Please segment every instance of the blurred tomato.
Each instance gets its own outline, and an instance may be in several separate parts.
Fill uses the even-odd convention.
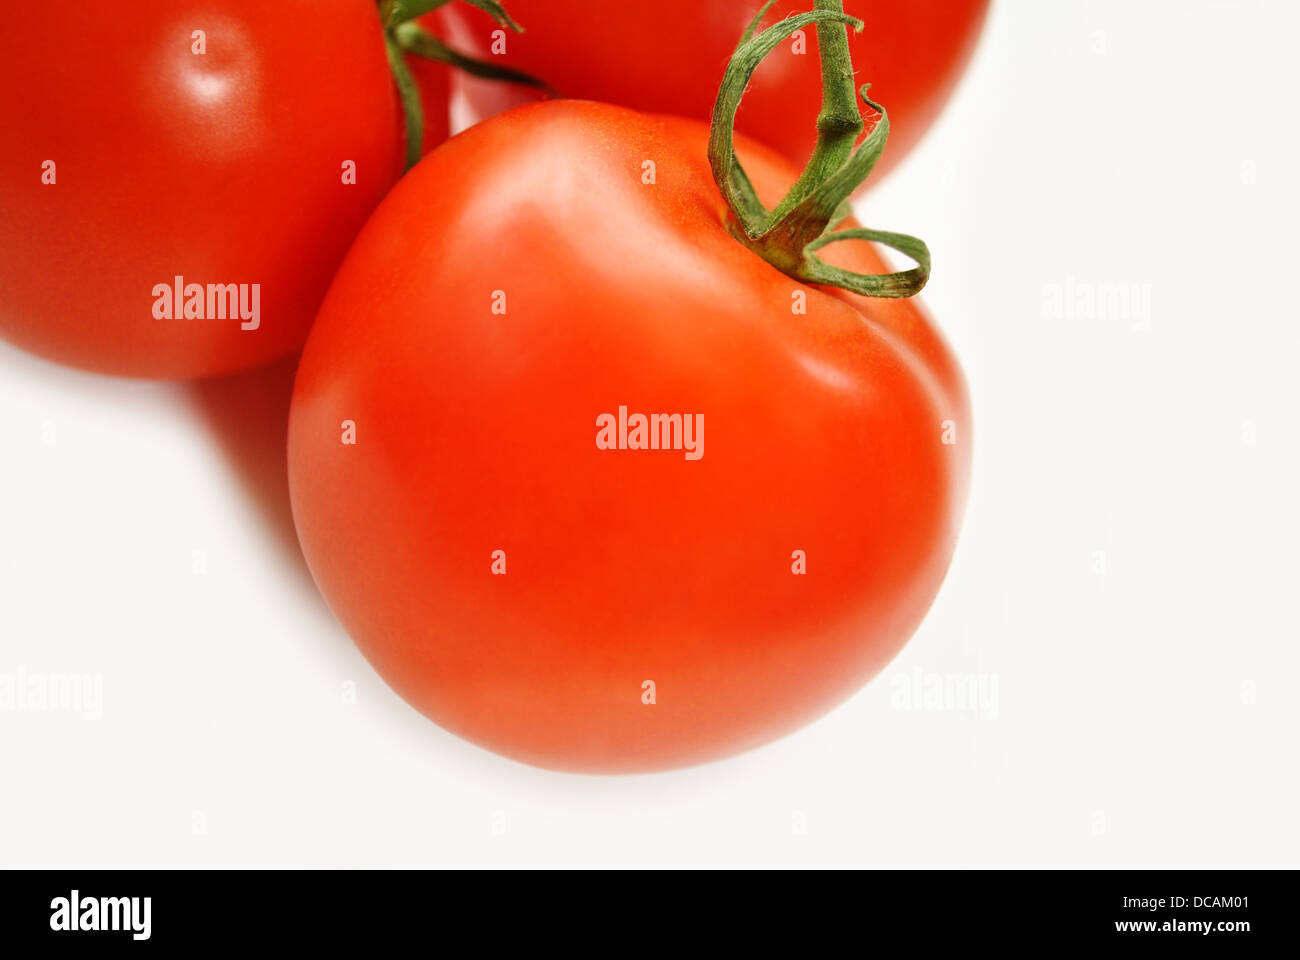
[[[521,35],[508,34],[479,10],[458,3],[439,11],[452,42],[486,58],[495,58],[550,82],[563,96],[599,100],[650,112],[672,113],[708,122],[726,64],[746,26],[761,6],[760,0],[658,0],[651,2],[592,0],[510,0],[509,11],[527,30]],[[871,83],[871,97],[887,107],[892,125],[889,145],[877,167],[873,183],[912,149],[935,119],[968,62],[986,15],[988,0],[845,0],[844,11],[865,21],[865,30],[851,37],[851,51],[859,83]],[[737,121],[736,129],[774,148],[800,166],[812,151],[821,90],[815,31],[808,31],[801,48],[792,41],[764,61],[755,74]],[[474,111],[480,118],[538,97],[535,90],[459,78]],[[813,0],[778,0],[764,23],[811,9]]]

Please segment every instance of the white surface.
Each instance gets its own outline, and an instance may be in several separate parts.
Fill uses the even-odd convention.
[[[972,70],[938,128],[864,207],[870,223],[927,237],[937,266],[925,299],[953,340],[972,380],[977,428],[975,488],[957,561],[930,617],[899,659],[862,693],[810,729],[732,761],[670,774],[625,778],[577,777],[529,769],[471,747],[427,722],[386,689],[331,618],[276,524],[253,502],[185,390],[66,372],[0,345],[0,670],[102,675],[103,716],[0,709],[0,866],[409,865],[1300,866],[1297,676],[1300,489],[1297,291],[1300,143],[1293,120],[1300,5],[1281,1],[997,2]],[[996,677],[996,710],[897,710],[892,703],[914,673]],[[1149,314],[1051,315],[1050,287],[1132,283],[1151,294]]]

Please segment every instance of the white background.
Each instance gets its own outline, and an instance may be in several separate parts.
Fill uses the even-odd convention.
[[[939,125],[909,162],[869,196],[863,211],[870,224],[927,237],[937,264],[925,300],[953,341],[972,381],[977,439],[973,497],[957,559],[930,617],[897,661],[860,694],[811,728],[736,759],[680,772],[623,778],[553,774],[500,759],[437,729],[388,691],[329,615],[296,553],[274,455],[283,426],[275,379],[207,390],[116,381],[57,368],[0,344],[0,670],[103,675],[103,717],[0,709],[0,865],[37,867],[329,865],[1217,866],[1300,866],[1297,703],[1300,455],[1296,267],[1300,260],[1300,139],[1295,122],[1297,3],[1218,0],[1079,2],[997,2],[972,68]],[[897,698],[918,679],[981,676],[998,686],[992,710],[898,709]],[[1150,310],[1053,309],[1053,294],[1106,284],[1150,292]]]

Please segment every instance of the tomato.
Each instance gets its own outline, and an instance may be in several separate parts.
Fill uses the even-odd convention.
[[[530,764],[575,771],[647,771],[702,762],[761,744],[807,723],[856,691],[895,655],[924,616],[947,570],[963,508],[969,465],[970,421],[965,383],[953,355],[918,304],[800,284],[735,240],[706,156],[706,126],[593,102],[556,100],[509,111],[445,143],[405,177],[371,217],[340,268],[304,350],[291,404],[289,450],[292,506],[304,553],[324,597],[374,667],[400,695],[439,724],[485,747]],[[798,172],[777,153],[742,139],[737,147],[761,199],[772,204]],[[880,272],[882,260],[867,243],[839,243],[826,258],[855,271]],[[681,426],[655,419],[660,449],[639,448],[650,439],[636,415],[679,415]]]
[[[405,58],[417,86],[423,110],[423,129],[421,155],[426,154],[438,146],[449,137],[451,124],[449,111],[452,87],[451,71],[446,65],[416,56],[407,54]]]
[[[331,278],[353,236],[402,170],[402,120],[374,0],[235,2],[228,0],[136,0],[80,5],[74,13],[59,5],[21,2],[7,9],[0,49],[0,126],[6,142],[0,154],[0,336],[44,356],[97,371],[154,378],[188,378],[220,374],[263,364],[299,348]],[[355,184],[344,183],[344,163],[355,164]],[[182,303],[174,303],[176,277],[182,277]]]
[[[485,13],[461,4],[441,9],[452,43],[539,76],[566,96],[600,100],[652,112],[671,113],[708,121],[726,61],[762,0],[660,0],[650,3],[580,0],[510,0],[510,11],[527,29],[521,36],[506,35]],[[850,39],[859,83],[871,83],[871,96],[888,106],[893,126],[889,149],[877,170],[877,177],[904,157],[932,124],[968,62],[987,12],[987,0],[846,0],[846,12],[865,20],[866,30]],[[758,68],[736,129],[764,142],[800,165],[807,159],[815,138],[814,120],[821,97],[815,30],[808,30],[803,56],[791,41]],[[477,116],[488,116],[537,95],[527,89],[466,79],[462,83]],[[809,0],[778,0],[763,22],[768,24],[811,6]],[[494,58],[493,40],[505,49]]]

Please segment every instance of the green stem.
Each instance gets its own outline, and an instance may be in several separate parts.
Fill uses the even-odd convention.
[[[405,171],[417,164],[422,153],[424,114],[418,86],[405,59],[406,53],[447,64],[475,76],[538,87],[550,95],[556,93],[548,84],[526,73],[475,59],[459,53],[419,26],[413,20],[453,1],[449,0],[377,0],[388,60],[403,110],[405,135]],[[524,29],[513,20],[497,0],[462,0],[470,5],[485,11],[502,25],[521,34]]]
[[[467,56],[453,49],[415,22],[406,22],[394,28],[393,33],[400,48],[407,53],[451,66],[476,77],[530,86],[540,89],[549,96],[556,97],[556,92],[548,83],[525,72]]]
[[[800,178],[773,213],[773,220],[781,219],[799,198],[821,183],[848,160],[864,126],[856,100],[846,22],[832,21],[821,21],[816,26],[822,78],[822,104],[817,120],[817,139],[814,151]],[[815,0],[815,10],[825,13],[843,15],[841,0]],[[863,29],[861,21],[853,20],[855,31]]]
[[[758,199],[734,152],[734,120],[746,87],[760,62],[793,33],[822,19],[832,19],[832,14],[807,13],[791,17],[743,42],[736,50],[729,64],[716,100],[710,127],[709,158],[714,177],[724,197],[749,236],[758,236],[762,231],[769,214]],[[856,22],[849,19],[840,15],[845,22]]]
[[[771,3],[763,8],[732,56],[715,102],[709,145],[709,157],[715,180],[734,215],[737,239],[785,273],[801,281],[839,286],[867,296],[908,297],[922,290],[930,273],[930,254],[923,241],[906,235],[866,229],[833,230],[848,214],[850,197],[870,173],[884,148],[890,130],[885,108],[867,98],[867,86],[860,90],[863,99],[881,118],[855,152],[854,146],[864,126],[857,102],[846,25],[860,32],[863,22],[843,14],[842,0],[815,0],[815,11],[789,18],[759,33],[754,32]],[[759,201],[734,152],[734,120],[746,87],[759,63],[794,32],[816,23],[824,96],[817,120],[817,144],[800,177],[773,211],[768,212]],[[898,250],[918,261],[914,269],[881,275],[858,274],[828,265],[813,253],[831,243],[849,239],[874,241]]]
[[[384,34],[387,57],[398,92],[403,111],[406,144],[404,170],[409,170],[419,161],[422,151],[424,116],[420,92],[393,31],[387,29]]]
[[[378,0],[382,22],[385,28],[394,27],[417,18],[448,4],[452,0]],[[513,20],[501,4],[495,0],[462,0],[466,3],[484,11],[500,24],[518,33],[524,32],[522,27]]]
[[[865,296],[890,297],[902,298],[913,295],[924,286],[930,272],[931,260],[928,248],[920,239],[908,235],[861,228],[830,232],[809,244],[805,249],[806,254],[828,244],[848,239],[860,239],[880,243],[902,252],[916,260],[918,266],[912,270],[883,275],[866,275],[854,273],[825,263],[818,258],[810,257],[809,276],[815,282],[842,287]]]

